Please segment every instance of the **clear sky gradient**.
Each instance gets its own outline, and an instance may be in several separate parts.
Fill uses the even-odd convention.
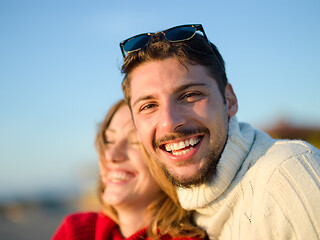
[[[97,157],[94,147],[94,140],[98,124],[110,106],[122,96],[121,86],[122,76],[119,70],[122,62],[122,57],[119,47],[119,42],[133,35],[145,32],[156,31],[185,23],[199,23],[203,25],[209,39],[216,44],[225,59],[228,77],[237,95],[239,103],[238,120],[252,123],[256,127],[267,126],[282,118],[287,118],[294,123],[320,126],[320,0],[297,0],[241,1],[236,0],[176,1],[169,0],[155,1],[111,1],[58,0],[54,1],[32,0],[1,0],[0,5],[0,157],[1,162],[0,187],[0,196],[29,195],[41,192],[68,191],[81,187],[83,175],[88,174],[97,167]]]

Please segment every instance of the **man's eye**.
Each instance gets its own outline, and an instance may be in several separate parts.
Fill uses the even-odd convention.
[[[148,104],[143,105],[140,109],[140,112],[145,111],[150,111],[157,106],[156,104],[152,103]]]
[[[193,93],[189,93],[185,95],[185,98],[189,98],[197,95],[199,94]]]
[[[180,100],[184,100],[189,102],[190,101],[195,101],[201,98],[202,95],[198,92],[188,92],[181,96]]]

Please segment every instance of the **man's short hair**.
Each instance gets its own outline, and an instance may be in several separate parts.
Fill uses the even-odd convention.
[[[124,95],[130,106],[131,95],[130,92],[130,73],[138,66],[143,63],[153,60],[163,60],[170,57],[176,57],[185,68],[186,64],[197,65],[202,65],[208,70],[208,74],[216,80],[223,99],[225,88],[228,82],[225,69],[225,64],[223,59],[216,46],[213,44],[205,40],[203,36],[199,34],[195,34],[195,36],[189,40],[177,42],[171,42],[165,38],[161,32],[153,35],[152,36],[148,44],[144,47],[137,51],[129,53],[125,58],[122,67],[122,72],[125,76],[122,83],[122,87]]]

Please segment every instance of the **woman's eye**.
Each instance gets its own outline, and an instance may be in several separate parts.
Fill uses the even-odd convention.
[[[139,142],[137,137],[136,134],[135,134],[128,136],[128,144],[131,145],[136,146],[140,144],[140,142]]]
[[[111,146],[114,144],[114,141],[104,141],[104,143],[106,147]]]

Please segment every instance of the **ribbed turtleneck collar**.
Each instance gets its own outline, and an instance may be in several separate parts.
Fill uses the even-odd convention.
[[[219,197],[228,187],[234,178],[240,168],[250,149],[254,139],[254,129],[249,124],[243,123],[239,124],[235,116],[229,119],[228,139],[218,164],[216,173],[212,177],[211,181],[208,183],[199,185],[199,186],[188,188],[178,188],[177,191],[180,203],[183,208],[189,210],[193,210],[204,207]]]

